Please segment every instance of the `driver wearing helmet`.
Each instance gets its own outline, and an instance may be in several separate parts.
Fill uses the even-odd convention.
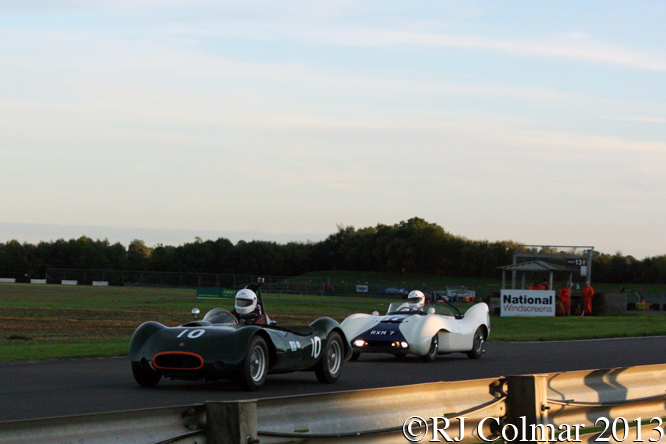
[[[232,313],[237,319],[240,324],[249,324],[266,325],[267,323],[266,317],[258,303],[258,299],[256,293],[249,289],[245,288],[237,292],[235,299],[235,306]]]
[[[408,305],[410,310],[415,311],[422,311],[425,305],[426,299],[424,293],[418,290],[413,290],[415,291],[410,292],[408,296]]]

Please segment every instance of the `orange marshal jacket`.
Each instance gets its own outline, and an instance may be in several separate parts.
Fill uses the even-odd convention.
[[[584,287],[581,293],[582,298],[592,298],[594,295],[594,291],[592,287],[588,286],[589,287]]]
[[[571,291],[569,286],[562,286],[559,291],[559,297],[563,302],[568,303],[570,299]]]

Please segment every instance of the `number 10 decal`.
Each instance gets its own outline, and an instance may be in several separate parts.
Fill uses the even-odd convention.
[[[187,336],[188,338],[193,339],[199,338],[201,336],[205,333],[205,330],[201,329],[195,329],[188,333]],[[180,339],[183,335],[189,331],[189,329],[185,329],[176,337]]]
[[[312,347],[312,351],[311,355],[315,358],[317,358],[321,352],[322,345],[321,344],[321,338],[320,338],[316,336],[312,338],[311,337]]]

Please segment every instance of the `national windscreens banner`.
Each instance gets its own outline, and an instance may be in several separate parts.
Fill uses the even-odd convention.
[[[555,291],[551,290],[502,290],[500,298],[501,306],[500,312],[502,316],[555,316],[556,310],[556,300]]]

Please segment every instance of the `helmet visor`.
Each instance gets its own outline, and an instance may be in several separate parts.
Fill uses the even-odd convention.
[[[248,307],[252,305],[253,305],[254,301],[250,299],[236,299],[236,303],[235,301],[236,306],[241,307]]]

